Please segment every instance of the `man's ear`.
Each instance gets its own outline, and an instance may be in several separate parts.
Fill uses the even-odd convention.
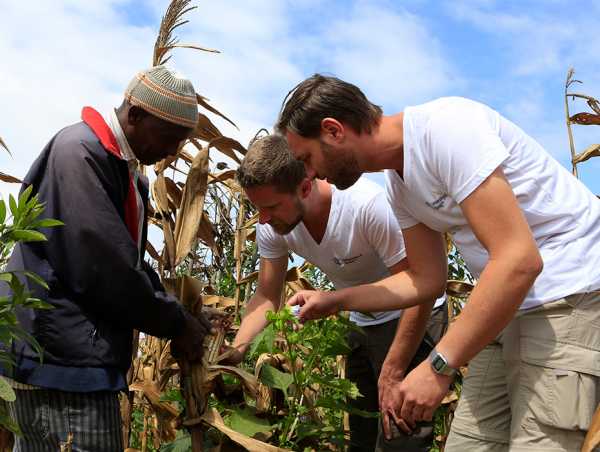
[[[314,180],[312,180],[307,177],[305,177],[301,182],[299,187],[300,195],[301,199],[306,199],[304,198],[308,197],[312,190],[313,186]]]
[[[323,140],[327,142],[331,141],[337,143],[343,141],[345,131],[342,123],[334,118],[326,117],[321,120],[321,136]]]

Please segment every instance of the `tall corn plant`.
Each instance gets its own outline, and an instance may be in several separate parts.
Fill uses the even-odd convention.
[[[572,92],[570,90],[574,84],[581,84],[582,82],[574,78],[574,69],[570,67],[566,78],[564,95],[565,105],[566,123],[569,140],[571,155],[572,170],[574,175],[578,178],[578,170],[577,165],[582,163],[594,157],[600,157],[600,144],[594,144],[588,147],[581,152],[577,152],[575,147],[572,129],[572,124],[581,125],[600,125],[600,101],[594,97],[584,94]],[[600,406],[598,406],[591,423],[582,448],[582,452],[592,452],[600,443]],[[572,115],[569,110],[569,100],[573,101],[577,99],[584,100],[592,112],[582,112]]]

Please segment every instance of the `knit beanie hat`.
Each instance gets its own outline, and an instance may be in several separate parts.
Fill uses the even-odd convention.
[[[125,98],[130,104],[140,107],[149,113],[166,121],[188,128],[195,128],[198,120],[198,107],[195,89],[190,81],[166,67],[161,65],[139,72],[130,82],[125,92]]]

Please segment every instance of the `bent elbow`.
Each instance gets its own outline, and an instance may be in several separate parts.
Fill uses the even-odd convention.
[[[533,282],[540,275],[543,270],[544,264],[541,256],[538,250],[536,248],[535,252],[530,253],[525,257],[519,261],[519,264],[517,270],[518,272],[528,278]]]

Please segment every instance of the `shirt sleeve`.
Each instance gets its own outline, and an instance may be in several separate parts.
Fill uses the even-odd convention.
[[[373,247],[388,268],[396,264],[406,257],[406,252],[400,226],[397,221],[391,208],[387,201],[384,193],[379,193],[370,202],[365,204],[362,209],[362,213],[359,217],[361,220],[361,229],[364,236],[372,247]]]
[[[429,145],[424,153],[423,157],[429,161],[433,171],[447,191],[448,195],[460,204],[465,199],[509,156],[508,152],[501,139],[499,132],[499,115],[484,105],[463,99],[450,108],[445,109],[433,115],[429,128]]]
[[[282,236],[278,234],[268,225],[257,224],[256,229],[257,245],[260,256],[264,258],[273,259],[287,256],[288,252],[288,248],[287,244]]]
[[[419,223],[419,221],[412,216],[406,209],[402,201],[400,191],[397,185],[397,178],[399,181],[399,176],[395,174],[395,172],[391,170],[385,170],[386,186],[386,196],[387,202],[395,217],[395,219],[401,229],[407,229]]]

